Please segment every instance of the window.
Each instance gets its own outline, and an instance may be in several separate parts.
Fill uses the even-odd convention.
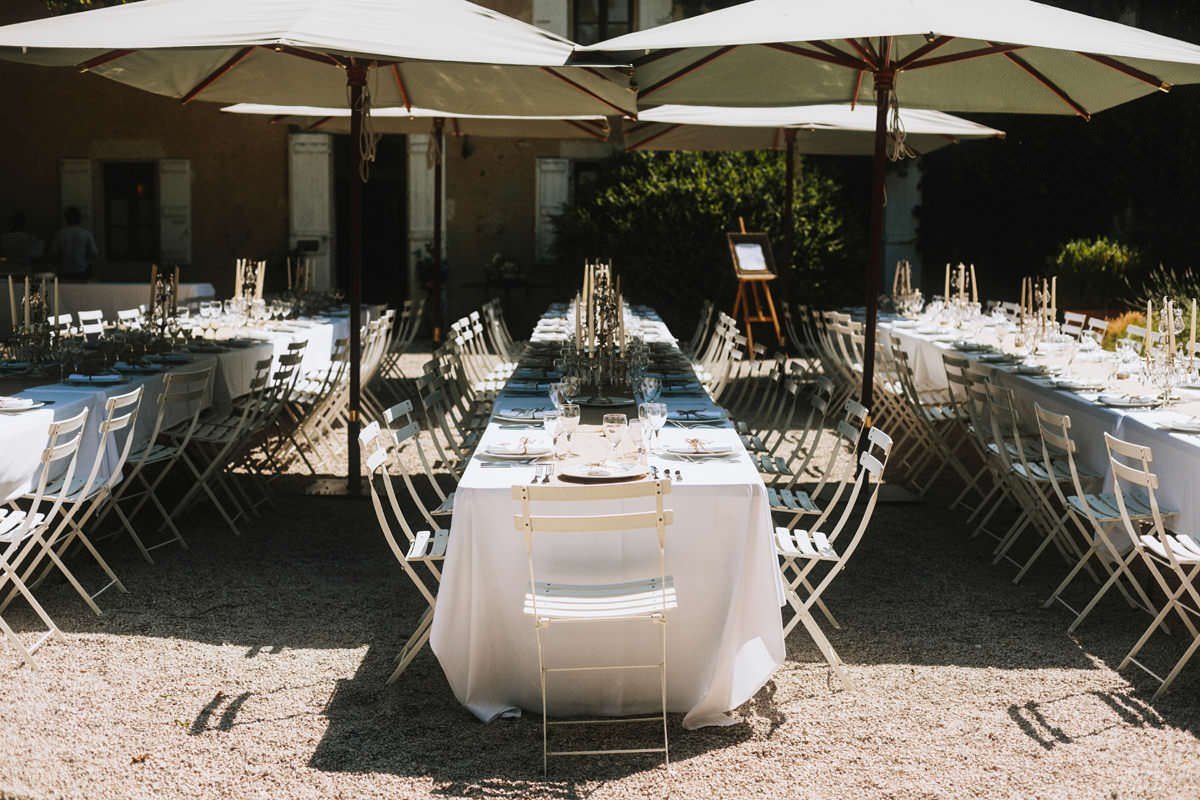
[[[573,0],[572,12],[573,40],[581,44],[591,44],[631,32],[633,28],[634,14],[634,0]]]
[[[104,209],[104,248],[108,259],[116,261],[153,261],[159,259],[159,216],[157,192],[156,167],[155,162],[111,162],[104,165],[103,174]]]

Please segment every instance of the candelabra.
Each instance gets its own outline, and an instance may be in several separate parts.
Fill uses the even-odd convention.
[[[575,336],[568,342],[564,356],[564,366],[580,384],[598,395],[627,386],[629,381],[627,360],[629,353],[624,321],[624,308],[619,277],[614,278],[610,262],[589,263],[584,266],[583,286],[576,298],[576,313]]]

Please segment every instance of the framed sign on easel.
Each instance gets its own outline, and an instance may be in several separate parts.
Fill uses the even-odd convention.
[[[732,314],[735,319],[740,319],[747,338],[747,358],[754,359],[753,323],[772,323],[778,344],[783,345],[783,337],[770,289],[769,282],[777,278],[770,241],[767,233],[747,233],[743,221],[739,219],[741,232],[727,234],[732,264],[739,282]]]

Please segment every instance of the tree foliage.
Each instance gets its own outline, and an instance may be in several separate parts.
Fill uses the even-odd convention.
[[[667,322],[686,323],[705,297],[729,305],[735,290],[725,232],[738,230],[738,218],[743,217],[748,230],[770,233],[779,271],[788,270],[796,292],[812,298],[846,291],[845,268],[861,250],[861,231],[849,223],[838,181],[804,161],[798,166],[795,199],[795,249],[791,259],[783,251],[782,209],[785,166],[781,153],[631,153],[616,156],[604,165],[593,184],[580,190],[573,206],[558,219],[558,245],[561,263],[580,264],[587,258],[611,258],[618,272],[637,275],[635,299],[659,305],[660,311],[681,316]]]
[[[55,14],[69,13],[131,2],[136,2],[136,0],[44,0],[48,10]]]

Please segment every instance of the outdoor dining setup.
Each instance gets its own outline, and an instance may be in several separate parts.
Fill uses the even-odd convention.
[[[8,330],[0,330],[0,636],[0,659],[36,670],[44,648],[75,646],[46,590],[64,582],[98,618],[112,594],[140,591],[122,572],[121,547],[141,566],[195,543],[200,521],[215,521],[235,548],[272,526],[290,475],[335,516],[369,529],[375,548],[360,561],[388,565],[390,597],[401,592],[413,614],[384,613],[363,590],[360,611],[370,622],[339,639],[314,603],[313,637],[341,660],[394,640],[371,690],[443,680],[448,704],[483,731],[526,717],[540,723],[543,774],[564,757],[649,754],[671,767],[671,747],[702,728],[733,726],[781,673],[801,663],[811,692],[856,692],[873,674],[845,652],[846,630],[873,624],[839,582],[865,541],[894,533],[889,503],[948,505],[958,531],[1013,583],[1033,584],[1068,636],[1119,602],[1136,614],[1118,671],[1148,674],[1155,702],[1200,664],[1200,370],[1196,297],[1154,296],[1127,327],[1069,302],[1069,279],[979,256],[935,268],[900,260],[883,290],[887,165],[968,140],[1003,140],[1004,131],[947,113],[1090,115],[1179,84],[1200,83],[1200,46],[1025,0],[755,0],[584,46],[464,0],[146,0],[0,28],[0,59],[84,71],[187,104],[203,100],[275,123],[349,136],[342,286],[323,286],[311,256],[243,253],[221,265],[223,296],[187,287],[188,265],[154,264],[136,302],[69,299],[53,273],[7,278]],[[616,152],[782,150],[787,158],[778,264],[770,236],[728,220],[728,252],[698,254],[696,271],[732,260],[739,293],[680,310],[639,271],[603,254],[555,264],[531,330],[518,330],[498,298],[449,302],[443,298],[443,151],[445,134],[609,145]],[[795,154],[872,155],[862,303],[817,302],[794,263]],[[433,135],[432,268],[385,304],[364,301],[364,272],[401,284],[393,265],[363,254],[364,191],[382,134]],[[360,575],[342,544],[305,557]],[[1174,636],[1170,665],[1146,657],[1149,642]],[[8,621],[21,603],[39,620],[35,634]],[[423,712],[405,699],[385,724]],[[763,339],[750,326],[771,322],[776,336]],[[273,579],[272,592],[309,591]]]

